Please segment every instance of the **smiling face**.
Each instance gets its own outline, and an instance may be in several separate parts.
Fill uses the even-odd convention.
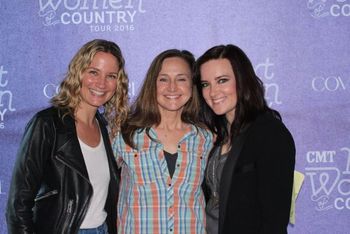
[[[235,115],[235,111],[237,103],[237,98],[236,81],[234,73],[231,65],[228,59],[214,59],[203,63],[200,67],[201,83],[203,96],[206,102],[216,115],[225,115],[228,121],[231,123],[233,122]]]
[[[157,97],[158,108],[159,108],[161,115],[166,111],[178,111],[182,112],[183,108],[190,98],[192,94],[192,87],[191,70],[189,66],[185,60],[181,58],[177,57],[172,57],[164,59],[164,60],[156,81]]]
[[[116,57],[109,53],[101,52],[97,52],[93,58],[90,65],[84,70],[81,76],[81,86],[80,93],[81,101],[79,105],[80,108],[87,108],[95,110],[100,106],[104,104],[110,100],[114,94],[117,86],[117,82],[119,67],[118,62]]]

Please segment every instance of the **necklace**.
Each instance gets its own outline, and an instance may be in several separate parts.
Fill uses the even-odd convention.
[[[218,173],[218,169],[219,161],[221,150],[222,147],[220,146],[215,150],[212,161],[211,175],[212,189],[212,198],[214,203],[217,204],[218,204],[219,200],[219,182],[220,184]]]

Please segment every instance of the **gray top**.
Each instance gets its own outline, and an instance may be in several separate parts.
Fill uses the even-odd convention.
[[[206,229],[208,234],[218,234],[219,218],[219,188],[222,171],[228,155],[227,153],[221,155],[221,147],[216,147],[211,157],[208,162],[207,166],[206,177],[206,183],[210,190],[210,197],[208,202],[206,206],[206,221],[207,225]]]

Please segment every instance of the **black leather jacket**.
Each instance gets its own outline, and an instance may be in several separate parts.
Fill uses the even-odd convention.
[[[27,125],[18,153],[11,184],[6,214],[8,229],[9,233],[42,233],[49,234],[77,233],[88,209],[91,197],[93,193],[77,136],[74,119],[67,115],[62,119],[64,112],[56,108],[52,107],[37,113]],[[108,215],[106,220],[110,234],[116,233],[116,209],[118,196],[119,176],[105,125],[106,123],[101,115],[97,112],[96,117],[99,123],[108,158],[110,174],[110,184],[105,209]]]

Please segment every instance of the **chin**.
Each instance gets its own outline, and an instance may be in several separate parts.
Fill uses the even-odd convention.
[[[224,115],[228,112],[221,110],[213,110],[213,112],[217,115]]]

